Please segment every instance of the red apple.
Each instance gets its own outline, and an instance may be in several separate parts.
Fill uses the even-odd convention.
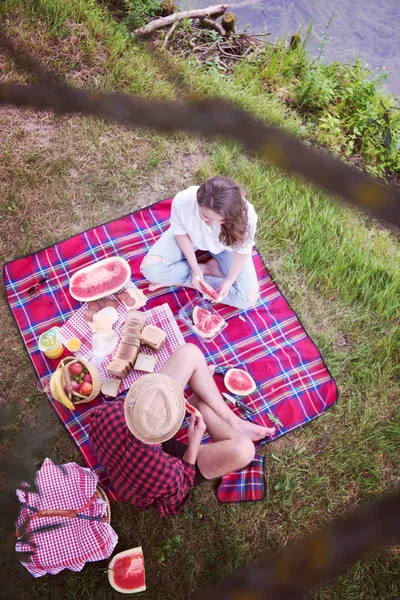
[[[91,394],[93,388],[92,384],[86,381],[82,382],[84,383],[81,383],[78,389],[78,392],[83,395],[88,396]]]
[[[87,382],[92,383],[92,379],[90,374],[88,373],[84,375],[83,380],[85,382]]]
[[[69,367],[69,371],[71,374],[72,375],[80,375],[82,372],[83,368],[81,363],[77,362],[70,364]]]

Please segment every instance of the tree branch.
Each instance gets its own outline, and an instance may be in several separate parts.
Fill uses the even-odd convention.
[[[143,37],[160,28],[171,25],[175,22],[187,18],[197,18],[215,16],[219,16],[225,13],[229,5],[220,4],[201,9],[197,9],[179,12],[151,21],[143,27],[137,29],[132,32],[132,36],[135,38]]]

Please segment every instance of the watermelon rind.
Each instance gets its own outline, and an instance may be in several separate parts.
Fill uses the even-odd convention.
[[[69,291],[72,297],[78,301],[85,302],[94,301],[117,292],[124,288],[131,278],[131,268],[128,262],[123,257],[110,257],[94,263],[77,271],[71,278],[69,284]],[[117,262],[121,268],[122,271],[125,271],[125,276],[117,283],[119,284],[110,285],[98,293],[91,293],[87,292],[83,293],[74,288],[81,277],[94,272],[103,268],[113,262]],[[104,280],[100,283],[104,286]]]
[[[129,594],[141,592],[146,590],[146,585],[134,588],[128,589],[122,588],[115,583],[114,578],[114,565],[121,559],[125,556],[130,556],[140,555],[142,559],[143,569],[144,572],[144,560],[142,548],[141,546],[129,549],[121,552],[115,555],[110,562],[108,566],[108,579],[111,586],[117,591],[121,593]]]
[[[212,329],[206,332],[205,331],[201,331],[197,326],[193,325],[192,328],[195,333],[201,337],[206,338],[210,338],[212,337],[221,329],[222,325],[218,327]]]
[[[225,374],[224,379],[224,384],[227,389],[233,394],[237,396],[246,396],[252,393],[256,390],[256,385],[253,378],[245,370],[234,368],[228,370]],[[235,385],[239,378],[242,378],[242,383]],[[245,386],[244,385],[247,379],[248,384],[249,385]]]

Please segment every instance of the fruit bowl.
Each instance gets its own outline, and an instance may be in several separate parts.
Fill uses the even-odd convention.
[[[101,379],[97,368],[91,363],[81,358],[77,359],[72,355],[61,360],[57,368],[50,381],[50,385],[52,394],[55,399],[60,401],[56,386],[54,377],[55,373],[62,369],[62,367],[67,365],[72,362],[79,362],[86,368],[91,377],[92,383],[92,391],[87,397],[78,399],[74,398],[73,405],[91,402],[93,400],[98,396],[101,390]]]
[[[199,296],[198,296],[183,306],[179,311],[178,318],[185,323],[190,330],[201,340],[206,343],[211,342],[227,327],[228,323],[226,322],[212,335],[205,337],[200,334],[193,321],[193,312],[196,306],[203,309],[216,316],[222,318],[220,314],[213,307],[212,303],[205,299]]]

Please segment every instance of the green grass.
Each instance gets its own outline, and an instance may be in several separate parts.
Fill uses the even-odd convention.
[[[323,193],[273,167],[243,157],[235,145],[151,134],[76,116],[70,118],[5,109],[1,111],[0,252],[2,262],[36,250],[178,191],[215,173],[229,174],[244,186],[259,215],[258,247],[273,276],[319,347],[340,389],[340,399],[335,407],[318,420],[265,447],[267,494],[261,503],[219,506],[212,483],[194,491],[181,516],[166,520],[154,513],[112,503],[112,523],[119,536],[118,551],[141,544],[145,554],[148,591],[142,596],[150,600],[187,599],[193,591],[221,580],[239,567],[267,555],[398,483],[399,463],[399,369],[400,359],[399,304],[400,276],[398,239],[380,225],[328,199]],[[70,83],[97,89],[126,91],[151,97],[172,98],[177,93],[156,60],[143,47],[131,44],[124,29],[110,19],[107,12],[93,0],[6,2],[5,28],[33,54],[64,75]],[[306,139],[315,134],[315,114],[321,116],[322,107],[299,107],[299,92],[289,88],[282,97],[283,77],[297,85],[293,61],[282,49],[272,54],[274,62],[242,63],[228,80],[215,67],[198,70],[184,65],[185,79],[195,94],[222,96]],[[46,398],[37,391],[35,377],[3,297],[0,305],[3,343],[10,351],[0,361],[0,402],[18,407],[21,415],[10,427],[15,435],[25,420],[35,424]],[[395,548],[376,557],[365,559],[309,596],[314,600],[369,600],[373,598],[391,600],[400,594],[398,575],[400,560]],[[118,598],[106,582],[106,561],[86,565],[81,573],[64,572],[53,577],[21,579],[24,569],[9,565],[4,570],[19,586],[23,598]],[[56,417],[49,411],[49,424],[58,432],[50,448],[62,462],[83,460]],[[28,81],[9,60],[4,71],[8,80]]]

